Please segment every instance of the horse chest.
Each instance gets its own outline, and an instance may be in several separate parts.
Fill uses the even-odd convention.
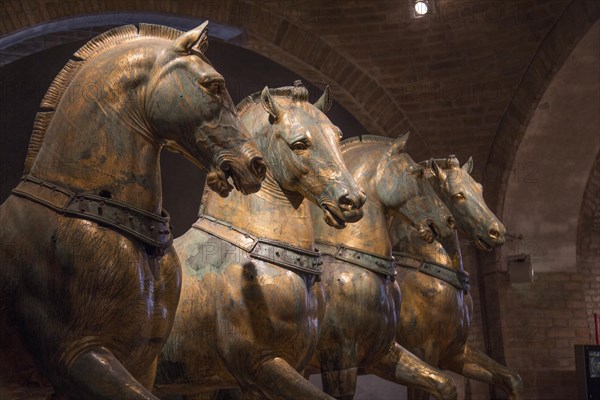
[[[149,256],[142,247],[117,233],[103,229],[96,234],[102,235],[101,247],[108,246],[118,249],[111,254],[105,248],[104,260],[98,260],[93,277],[80,271],[83,266],[90,268],[89,263],[94,260],[91,255],[78,255],[73,261],[81,275],[78,280],[96,286],[89,297],[93,297],[95,306],[90,305],[91,310],[80,310],[80,312],[92,312],[103,313],[110,309],[109,315],[113,315],[112,319],[106,321],[104,333],[108,341],[114,341],[119,353],[123,353],[123,358],[131,360],[150,360],[158,354],[168,335],[175,312],[179,295],[181,279],[181,269],[177,258],[172,248],[162,257]]]
[[[259,261],[251,263],[256,265],[255,273],[246,271],[241,274],[241,282],[244,306],[248,311],[257,310],[269,321],[267,330],[273,330],[294,331],[298,328],[313,329],[318,312],[319,304],[319,293],[314,288],[310,281],[303,274],[294,272],[269,263]]]
[[[321,284],[325,287],[327,304],[326,312],[321,329],[321,340],[319,346],[334,351],[345,351],[338,347],[342,344],[338,338],[344,338],[344,343],[354,348],[355,344],[362,350],[357,356],[361,362],[376,358],[383,352],[387,350],[394,337],[396,328],[395,287],[392,282],[386,282],[384,278],[365,269],[337,261],[332,261],[325,266]]]
[[[142,246],[122,235],[90,221],[60,216],[41,206],[21,201],[23,209],[12,214],[13,224],[20,223],[21,247],[35,242],[38,250],[22,265],[14,265],[21,285],[20,295],[10,299],[15,308],[15,319],[35,321],[43,329],[49,328],[45,342],[33,342],[27,350],[35,357],[48,348],[47,342],[55,342],[55,348],[75,355],[86,342],[94,341],[109,349],[133,374],[145,372],[167,338],[179,295],[180,267],[173,249],[160,259],[149,258]],[[22,219],[36,219],[40,224],[24,224]]]

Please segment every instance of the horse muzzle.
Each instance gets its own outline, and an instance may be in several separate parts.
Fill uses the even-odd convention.
[[[347,223],[353,223],[359,221],[363,216],[363,212],[362,208],[367,198],[361,190],[357,195],[353,195],[346,193],[339,197],[336,202],[329,200],[323,200],[318,202],[324,213],[324,219],[327,224],[338,229],[341,229],[345,227]]]
[[[505,242],[505,238],[506,228],[501,224],[496,223],[491,225],[490,229],[486,232],[480,232],[474,236],[474,241],[477,248],[484,251],[492,251],[495,247],[502,246]]]
[[[413,229],[415,229],[417,233],[417,236],[422,240],[428,243],[433,243],[435,236],[436,238],[436,234],[427,223],[418,223],[420,224],[415,224],[413,225]]]
[[[240,156],[227,152],[220,153],[215,164],[216,164],[218,173],[212,174],[216,184],[223,193],[228,189],[229,191],[234,187],[237,190],[246,195],[259,191],[261,187],[261,182],[265,179],[267,167],[262,157],[253,145],[243,146]],[[233,183],[233,187],[228,183],[224,183],[230,178]]]

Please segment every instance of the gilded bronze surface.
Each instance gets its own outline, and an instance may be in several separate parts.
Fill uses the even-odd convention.
[[[397,332],[397,342],[433,366],[452,371],[469,378],[497,385],[508,393],[511,400],[519,399],[522,388],[521,378],[480,351],[467,344],[473,309],[471,296],[449,283],[433,276],[402,267],[399,262],[398,271],[403,300]],[[422,164],[426,169],[429,182],[452,213],[458,227],[471,237],[480,249],[489,250],[504,243],[505,228],[487,206],[482,195],[482,187],[470,175],[472,168],[471,159],[461,167],[455,157],[451,156],[447,159],[431,160]],[[454,270],[463,271],[462,259],[456,233],[443,238],[439,242],[427,243],[411,235],[411,227],[398,218],[390,224],[393,241],[401,251],[427,261],[432,261]],[[410,400],[427,398],[427,394],[419,390],[409,389]]]
[[[424,171],[404,150],[408,135],[395,140],[373,136],[345,140],[342,147],[345,162],[354,178],[367,195],[363,219],[343,230],[332,229],[316,219],[319,210],[312,207],[315,236],[318,248],[330,252],[329,247],[323,248],[319,243],[326,243],[335,246],[340,244],[353,249],[351,260],[344,256],[324,255],[324,268],[321,282],[317,284],[324,290],[327,301],[316,352],[311,362],[309,372],[321,372],[324,391],[338,399],[353,399],[359,368],[387,380],[427,390],[439,399],[456,399],[456,386],[439,371],[420,360],[394,341],[401,298],[399,287],[389,276],[359,265],[371,254],[390,258],[391,252],[387,221],[392,215],[404,219],[414,234],[427,241],[451,231],[454,223],[449,212],[431,190],[425,180]]]
[[[265,167],[258,151],[239,121],[220,74],[214,70],[203,54],[207,38],[206,23],[186,33],[158,25],[122,26],[98,36],[79,49],[55,79],[43,100],[36,118],[25,166],[25,174],[50,184],[44,189],[22,188],[21,192],[52,201],[61,190],[85,195],[74,197],[85,200],[96,216],[112,206],[112,212],[125,212],[123,204],[130,205],[132,221],[116,221],[124,224],[147,221],[162,221],[160,214],[162,208],[159,154],[162,146],[179,151],[201,168],[211,169],[210,175],[218,187],[229,175],[240,191],[250,193],[259,190]],[[82,216],[61,213],[34,199],[11,195],[0,209],[0,378],[5,386],[25,384],[33,377],[41,377],[41,385],[51,382],[56,391],[55,399],[156,399],[147,388],[152,388],[157,357],[170,331],[180,291],[181,274],[179,261],[172,245],[162,249],[163,257],[156,256],[155,246],[86,216],[82,202],[75,210]],[[94,195],[107,199],[105,208]],[[155,229],[169,230],[158,223]]]
[[[324,299],[321,287],[314,284],[319,275],[282,266],[276,250],[270,261],[252,256],[254,237],[276,242],[285,249],[314,251],[312,224],[305,198],[319,206],[319,212],[330,225],[340,227],[360,219],[365,198],[343,163],[339,143],[341,132],[324,116],[331,102],[328,89],[314,106],[308,102],[308,91],[297,81],[295,86],[262,91],[247,98],[238,105],[239,116],[254,137],[269,166],[269,170],[261,191],[247,197],[235,193],[225,199],[208,192],[202,201],[199,223],[203,229],[192,228],[174,243],[184,268],[181,299],[172,332],[162,354],[157,377],[156,392],[160,395],[182,394],[192,396],[199,392],[213,389],[241,387],[244,399],[332,399],[312,385],[300,374],[315,350],[320,319],[323,315]],[[211,231],[204,220],[209,216],[217,226]]]

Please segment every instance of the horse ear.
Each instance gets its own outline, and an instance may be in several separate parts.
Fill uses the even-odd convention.
[[[207,28],[208,24],[208,21],[205,21],[204,23],[193,29],[183,34],[173,41],[173,45],[176,52],[183,53],[189,53],[193,49],[204,53],[208,46],[208,32]]]
[[[315,107],[321,111],[321,112],[326,113],[328,112],[332,104],[332,98],[329,85],[327,85],[322,95],[314,104]]]
[[[447,185],[447,175],[444,170],[440,168],[434,159],[432,158],[430,161],[430,168],[435,178],[439,183],[441,187],[446,187]]]
[[[473,158],[469,156],[469,160],[461,167],[463,171],[464,171],[470,175],[473,169]]]
[[[405,150],[407,141],[409,137],[410,133],[411,132],[406,132],[405,134],[394,140],[390,150],[390,154],[394,154],[399,153]]]
[[[260,99],[261,97],[261,103],[263,107],[270,115],[274,120],[276,122],[280,120],[282,112],[279,106],[271,95],[267,86],[261,92]]]

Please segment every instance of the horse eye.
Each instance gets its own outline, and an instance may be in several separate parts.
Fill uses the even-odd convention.
[[[457,201],[461,201],[466,199],[465,198],[463,194],[462,193],[458,193],[453,195],[452,194],[452,199]]]
[[[303,151],[308,149],[308,144],[303,141],[298,141],[292,144],[291,144],[290,148],[294,151]]]
[[[204,87],[210,94],[215,95],[219,95],[221,94],[223,90],[223,86],[221,83],[217,82],[208,82],[203,84]]]

